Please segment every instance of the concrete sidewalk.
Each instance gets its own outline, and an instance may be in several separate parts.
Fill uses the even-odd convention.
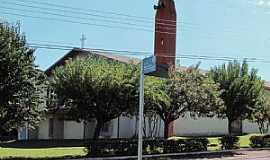
[[[232,150],[220,151],[208,151],[202,152],[182,153],[165,154],[149,155],[144,155],[143,158],[148,159],[170,159],[172,160],[183,159],[198,160],[196,159],[223,160],[247,160],[245,159],[252,160],[257,158],[261,158],[257,160],[266,160],[262,158],[265,158],[269,160],[270,160],[270,148],[260,149],[255,149],[249,148],[247,149]],[[113,157],[93,158],[86,158],[76,159],[79,160],[124,160],[137,159],[137,156],[126,156],[124,157]],[[66,159],[69,160],[73,160],[71,159]]]

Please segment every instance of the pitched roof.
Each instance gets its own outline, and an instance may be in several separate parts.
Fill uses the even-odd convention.
[[[65,64],[65,61],[76,57],[80,55],[83,56],[95,56],[109,59],[114,60],[125,63],[129,63],[138,64],[140,61],[140,59],[136,58],[132,58],[130,57],[117,55],[112,53],[110,54],[97,51],[94,51],[87,49],[74,48],[57,61],[51,66],[47,69],[46,68],[45,72],[48,76],[51,72],[53,70],[58,66]]]
[[[141,60],[137,58],[133,58],[125,56],[118,55],[111,53],[110,54],[97,51],[95,51],[87,49],[74,48],[61,58],[57,61],[44,72],[48,75],[50,75],[51,71],[55,69],[56,67],[64,64],[66,60],[68,60],[77,57],[78,55],[87,56],[96,56],[109,59],[114,60],[125,63],[129,63],[138,64],[140,61]],[[176,67],[177,72],[178,71],[183,71],[189,69],[189,67],[181,66]],[[270,83],[269,81],[265,81],[265,88],[268,90],[270,90]],[[207,73],[207,71],[201,69],[202,73]]]
[[[265,81],[265,88],[268,90],[270,90],[270,82],[269,81]]]

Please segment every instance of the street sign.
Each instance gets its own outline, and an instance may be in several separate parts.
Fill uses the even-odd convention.
[[[143,73],[146,74],[156,71],[156,57],[154,56],[150,56],[152,57],[144,58],[143,61]]]
[[[144,106],[144,74],[150,73],[156,71],[156,60],[155,56],[150,56],[152,57],[145,58],[141,61],[140,76],[140,87],[139,92],[140,90],[139,103],[139,125],[138,142],[138,160],[142,160],[142,152],[143,144],[142,127],[144,125],[142,125]]]

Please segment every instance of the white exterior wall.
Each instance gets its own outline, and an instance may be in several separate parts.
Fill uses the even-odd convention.
[[[177,136],[185,136],[194,135],[192,136],[201,135],[206,135],[204,136],[211,135],[223,135],[228,133],[228,124],[227,120],[220,119],[216,118],[202,118],[192,119],[188,114],[186,117],[182,118],[182,117],[174,121],[174,135]]]
[[[243,133],[260,133],[257,123],[254,123],[247,120],[246,120],[244,121],[243,122]],[[270,133],[270,129],[269,128],[268,133]]]
[[[223,135],[228,133],[227,124],[229,123],[225,120],[214,118],[201,118],[193,119],[187,116],[183,118],[182,117],[175,121],[174,122],[174,134],[172,135],[179,136],[200,135],[204,136],[211,135]],[[119,134],[120,138],[129,138],[135,135],[138,131],[136,128],[138,124],[136,121],[136,117],[120,117]],[[83,139],[85,130],[83,122],[79,123],[72,121],[64,121],[64,139]],[[49,120],[47,119],[40,122],[38,133],[38,139],[49,139]],[[118,121],[119,120],[115,119],[110,122],[110,127],[109,132],[105,133],[101,133],[101,137],[117,138],[118,128]],[[246,120],[247,121],[243,121],[243,133],[259,133],[258,127],[256,123],[252,123]],[[161,122],[158,136],[163,136],[164,125],[162,121]],[[90,123],[92,124],[88,126],[88,130],[94,131],[95,123]],[[147,120],[146,121],[146,125],[148,125]]]
[[[129,138],[133,136],[135,132],[135,122],[136,124],[135,118],[121,116],[119,119],[119,138],[125,138]],[[118,138],[117,135],[118,137],[118,118],[117,118],[113,120],[110,123],[111,127],[112,125],[111,132],[111,138]]]
[[[127,117],[120,117],[120,123],[119,127],[120,137],[123,138],[129,138],[133,136],[134,136],[135,132],[136,119],[135,117],[131,118]],[[117,124],[116,127],[117,129]],[[116,121],[117,123],[117,120]]]
[[[130,138],[137,134],[138,132],[138,120],[136,123],[136,117],[127,117],[121,116],[119,120],[119,138]],[[115,119],[111,121],[111,122],[113,126],[112,130],[112,134],[111,138],[117,138],[118,130],[118,119]],[[158,129],[156,137],[161,137],[163,136],[164,128],[164,124],[162,120],[160,118],[160,120],[156,126]],[[146,133],[148,137],[149,135],[149,129],[148,122],[148,118],[146,118]],[[152,124],[153,126],[153,123]]]
[[[42,139],[40,140],[45,139],[49,139],[49,123],[48,119],[44,119],[46,120],[41,121],[39,125],[38,134],[38,139]]]
[[[64,139],[83,139],[84,137],[84,126],[83,122],[79,123],[75,121],[64,121]]]

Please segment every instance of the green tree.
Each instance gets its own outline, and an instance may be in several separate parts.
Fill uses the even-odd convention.
[[[169,127],[170,123],[182,116],[188,113],[193,117],[200,116],[214,116],[214,110],[221,107],[223,103],[221,99],[219,98],[220,94],[218,87],[215,83],[205,76],[199,72],[197,68],[190,68],[189,70],[178,72],[171,72],[168,79],[152,78],[146,79],[146,108],[155,111],[161,118],[164,122],[164,137],[168,138],[169,131]]]
[[[43,92],[46,86],[46,78],[44,74],[35,67],[34,61],[33,50],[29,49],[26,44],[25,36],[21,35],[19,26],[13,26],[9,24],[5,23],[0,23],[0,91],[0,134],[4,132],[9,131],[16,128],[21,126],[28,122],[28,127],[34,127],[41,118],[42,113],[46,110],[45,103],[45,98]]]
[[[54,77],[53,86],[56,94],[60,103],[64,104],[65,108],[69,110],[71,117],[79,121],[83,120],[88,121],[95,119],[96,121],[96,126],[94,134],[94,140],[99,137],[101,129],[105,123],[110,121],[118,117],[123,114],[128,113],[135,110],[136,105],[138,101],[138,90],[139,74],[137,65],[126,64],[111,60],[101,58],[97,58],[93,56],[93,57],[75,59],[68,62],[63,66],[57,67],[53,73]]]
[[[268,91],[265,91],[264,95],[259,98],[261,98],[259,102],[256,105],[254,111],[251,116],[250,120],[256,123],[257,123],[259,130],[261,134],[267,133],[269,129],[270,119],[270,96],[268,95],[267,94]]]
[[[263,82],[257,75],[257,70],[253,69],[250,72],[246,60],[241,64],[236,61],[233,62],[229,62],[226,66],[226,64],[212,68],[209,73],[210,77],[217,83],[218,83],[220,87],[223,91],[221,95],[225,105],[225,108],[219,109],[217,113],[228,118],[228,130],[229,134],[233,134],[233,122],[245,119],[251,116],[264,91]]]

